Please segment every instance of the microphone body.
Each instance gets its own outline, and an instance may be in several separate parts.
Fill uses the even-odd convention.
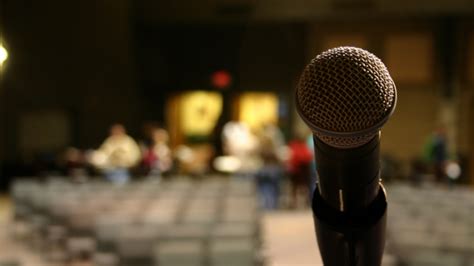
[[[311,61],[302,74],[296,93],[296,105],[299,115],[313,131],[314,151],[318,176],[318,182],[312,198],[312,208],[316,234],[321,256],[325,266],[381,266],[384,249],[387,205],[386,195],[380,179],[380,130],[394,111],[396,103],[396,88],[385,66],[376,56],[362,49],[353,47],[338,47],[324,52]]]
[[[375,136],[369,143],[357,148],[342,150],[329,146],[314,136],[315,150],[315,158],[317,162],[319,180],[315,190],[312,202],[313,215],[318,243],[324,266],[380,266],[384,249],[387,203],[384,189],[380,182],[379,159],[379,137]]]

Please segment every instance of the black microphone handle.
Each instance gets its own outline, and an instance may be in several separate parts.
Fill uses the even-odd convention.
[[[326,144],[316,137],[313,138],[314,142],[314,149],[318,175],[318,189],[323,199],[334,208],[344,212],[358,211],[367,207],[377,196],[379,179],[380,165],[379,151],[380,143],[378,134],[371,140],[362,146],[350,149],[345,149],[335,148]]]
[[[349,149],[338,149],[324,143],[314,136],[315,150],[315,156],[318,174],[318,183],[313,197],[312,208],[316,234],[322,259],[325,266],[380,266],[384,249],[387,205],[385,191],[380,183],[379,140],[378,134],[368,143],[360,147]]]

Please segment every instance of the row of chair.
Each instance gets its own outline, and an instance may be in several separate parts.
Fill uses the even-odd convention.
[[[433,186],[415,187],[404,184],[392,184],[387,187],[389,204],[388,215],[388,251],[396,256],[401,265],[414,266],[422,266],[426,265],[435,266],[474,266],[474,191],[468,188],[460,187],[445,187]]]
[[[151,179],[119,186],[101,181],[92,181],[80,184],[71,182],[64,178],[55,178],[45,182],[37,182],[30,179],[20,179],[12,186],[12,195],[15,207],[15,216],[17,223],[23,223],[25,230],[16,236],[45,256],[45,260],[62,262],[67,261],[89,261],[97,266],[134,265],[186,266],[191,265],[233,265],[252,266],[260,264],[260,231],[259,224],[260,216],[254,184],[251,180],[217,177],[197,181],[186,178],[172,177],[167,180]]]

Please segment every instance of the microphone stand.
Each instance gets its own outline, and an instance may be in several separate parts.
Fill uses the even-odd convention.
[[[378,135],[367,144],[355,149],[342,150],[328,146],[315,137],[315,155],[318,167],[318,174],[325,178],[319,178],[312,200],[312,209],[316,235],[322,259],[325,266],[380,266],[384,250],[387,206],[385,189],[380,182],[379,153],[379,140]]]

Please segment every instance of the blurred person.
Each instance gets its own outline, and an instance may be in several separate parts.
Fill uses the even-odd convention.
[[[148,147],[152,145],[153,143],[153,133],[156,129],[160,128],[160,123],[152,121],[147,121],[149,122],[145,122],[142,127],[142,138],[139,142],[140,145],[143,146]]]
[[[447,160],[447,143],[446,132],[444,127],[440,127],[435,131],[433,139],[433,145],[432,156],[435,169],[435,176],[438,182],[442,182],[445,181],[446,174],[445,168]]]
[[[301,192],[308,196],[308,192],[311,173],[311,165],[313,158],[312,152],[308,146],[304,137],[299,133],[296,138],[289,143],[289,147],[290,153],[288,163],[288,171],[290,176],[291,188],[291,200],[290,207],[295,208],[298,206],[298,196]],[[308,197],[304,197],[306,198],[305,204],[309,205]]]
[[[86,159],[84,153],[80,150],[74,147],[68,147],[65,151],[63,155],[62,162],[64,169],[65,175],[72,177],[76,181],[85,181],[88,175]]]
[[[129,169],[137,165],[141,157],[139,146],[131,137],[126,134],[126,130],[122,124],[114,124],[110,129],[110,135],[104,142],[99,149],[94,152],[92,156],[92,163],[97,167],[103,170],[107,179],[118,184],[122,184],[127,183],[130,177]]]
[[[280,161],[278,157],[277,150],[274,146],[274,140],[268,136],[263,135],[260,139],[260,156],[263,164],[261,168],[257,171],[256,176],[257,183],[260,194],[261,202],[263,209],[276,209],[278,206],[280,190],[280,181],[283,176],[283,168]]]
[[[69,147],[65,150],[64,155],[64,163],[67,171],[69,175],[70,173],[70,172],[76,168],[81,167],[82,163],[82,155],[80,150],[76,148],[72,147]]]
[[[222,156],[224,155],[223,138],[223,134],[224,126],[227,124],[225,118],[225,114],[221,113],[212,131],[212,133],[210,137],[212,145],[213,145],[214,149],[214,156],[217,157]]]
[[[433,133],[430,137],[426,146],[425,147],[425,159],[432,164],[434,169],[435,181],[442,182],[446,181],[446,173],[445,168],[448,157],[447,141],[446,132],[445,128],[443,126],[439,126]]]
[[[52,152],[39,152],[34,155],[32,163],[32,169],[34,174],[42,179],[49,177],[47,176],[59,175],[60,173],[59,159],[56,153]]]
[[[160,176],[164,173],[169,172],[172,168],[173,164],[173,160],[171,150],[168,145],[169,139],[169,134],[165,129],[161,128],[155,128],[151,134],[152,141],[149,147],[144,151],[143,160],[144,164],[148,171],[148,175]]]
[[[309,184],[309,200],[312,201],[313,195],[313,193],[316,187],[317,179],[316,160],[311,160],[310,169]],[[313,133],[309,134],[306,140],[307,145],[314,159],[314,146]]]
[[[425,162],[424,164],[423,160],[417,159],[413,159],[410,164],[410,171],[411,171],[409,176],[411,183],[412,181],[413,186],[418,187],[423,183],[423,176],[426,171]]]
[[[221,113],[214,126],[210,136],[210,141],[213,147],[213,152],[212,157],[209,161],[209,168],[210,170],[219,172],[220,171],[219,167],[215,167],[220,164],[216,163],[217,162],[223,158],[224,158],[224,149],[223,130],[226,123],[226,119],[224,113]]]
[[[234,121],[232,121],[225,124],[222,134],[223,144],[223,149],[225,154],[237,158],[240,162],[240,168],[238,172],[243,176],[252,176],[258,169],[261,165],[258,154],[259,145],[257,136],[243,123]]]
[[[282,132],[280,128],[274,124],[272,123],[267,123],[263,126],[261,135],[262,135],[269,139],[271,143],[269,143],[276,153],[277,156],[280,156],[281,151],[285,146],[285,140]]]
[[[226,123],[223,129],[222,133],[222,137],[224,144],[223,150],[225,154],[238,156],[242,155],[246,155],[258,149],[258,142],[256,137],[250,129],[243,123],[234,121],[229,121],[231,122]]]
[[[381,155],[380,163],[381,169],[381,175],[384,179],[384,183],[388,183],[401,176],[401,169],[400,161],[395,157],[386,153]],[[422,175],[425,173],[423,169],[426,168],[422,165],[417,165],[419,164],[412,161],[411,166],[412,166],[411,170],[411,174],[418,174]],[[418,160],[421,164],[425,163],[419,158],[413,160]],[[421,178],[421,176],[415,177],[417,176],[411,176],[414,178]]]
[[[139,147],[142,155],[142,159],[138,171],[141,175],[145,176],[149,174],[151,170],[151,165],[156,159],[150,151],[153,144],[153,131],[159,128],[159,124],[155,122],[147,121],[142,126],[142,134],[141,138],[138,142]]]

